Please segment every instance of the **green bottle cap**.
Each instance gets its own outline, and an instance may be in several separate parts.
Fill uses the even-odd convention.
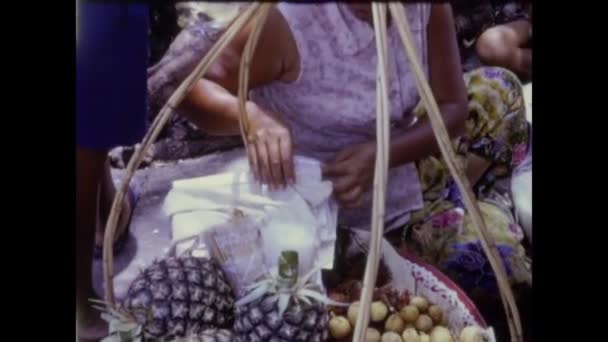
[[[298,253],[295,251],[283,251],[279,257],[278,266],[278,274],[280,279],[291,285],[296,284],[298,277],[298,266],[299,262],[298,257]]]

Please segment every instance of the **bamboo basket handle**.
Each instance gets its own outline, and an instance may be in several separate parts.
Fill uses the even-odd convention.
[[[114,198],[104,233],[103,252],[103,274],[106,305],[112,309],[116,307],[113,280],[114,273],[113,244],[117,223],[122,207],[122,203],[130,183],[146,152],[173,114],[175,109],[194,85],[194,83],[204,75],[212,63],[218,58],[220,54],[232,40],[250,21],[259,8],[261,3],[255,2],[237,16],[196,67],[175,91],[160,111],[144,137],[141,144],[136,149],[126,168],[126,173]]]
[[[376,44],[378,52],[378,58],[376,87],[377,91],[376,100],[377,115],[376,120],[376,158],[374,176],[370,242],[360,301],[360,308],[353,334],[353,341],[360,342],[365,341],[366,332],[369,321],[371,303],[376,282],[379,264],[381,257],[381,246],[384,233],[385,200],[388,172],[388,163],[390,128],[389,115],[390,111],[388,97],[387,54],[388,50],[387,39],[387,3],[373,2],[372,7]]]
[[[254,26],[245,46],[241,59],[239,71],[238,97],[239,111],[239,124],[241,136],[248,156],[249,156],[249,124],[246,111],[246,104],[248,96],[248,90],[250,71],[249,73],[252,58],[262,30],[270,11],[274,6],[275,4],[271,2],[264,2],[256,13],[254,19]]]
[[[523,336],[519,312],[503,265],[495,243],[486,226],[466,176],[456,162],[456,157],[449,135],[435,99],[421,66],[411,34],[404,6],[391,1],[389,7],[398,29],[406,53],[415,75],[416,85],[425,107],[442,155],[462,195],[465,206],[471,218],[476,231],[481,241],[482,246],[496,276],[508,322],[512,341],[523,341]]]

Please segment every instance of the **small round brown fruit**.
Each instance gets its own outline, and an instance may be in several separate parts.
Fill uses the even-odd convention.
[[[417,330],[427,333],[430,332],[433,327],[433,322],[431,318],[427,315],[424,314],[419,316],[415,323],[415,326]]]
[[[365,342],[381,342],[381,336],[379,331],[373,328],[367,328],[365,336]]]
[[[476,326],[466,326],[461,332],[459,341],[462,342],[484,342],[485,339],[484,336],[485,335],[482,329]]]
[[[383,302],[379,301],[376,301],[371,304],[370,316],[370,320],[373,322],[380,322],[386,319],[388,312],[388,308]]]
[[[432,318],[434,323],[437,324],[438,324],[442,321],[443,317],[443,312],[439,306],[435,305],[431,305],[428,309],[428,315]]]
[[[402,333],[405,328],[405,323],[401,316],[399,314],[395,313],[389,316],[386,321],[384,327],[385,327],[385,331],[390,332],[394,332],[398,334]]]
[[[406,328],[403,332],[401,336],[404,342],[420,342],[420,337],[418,333],[415,328]]]
[[[447,328],[441,326],[437,326],[431,331],[430,336],[430,342],[454,342],[454,340],[450,332]]]
[[[404,330],[407,329],[414,329],[414,330],[416,329],[414,323],[406,323],[405,326]]]
[[[404,320],[407,323],[415,323],[418,318],[420,313],[418,308],[417,307],[412,305],[408,305],[401,309],[400,314],[400,315]]]
[[[337,339],[341,339],[347,336],[351,333],[352,329],[351,325],[347,318],[343,316],[333,316],[329,321],[328,326],[330,334],[333,338]]]
[[[394,332],[385,332],[382,336],[381,342],[403,342],[401,336],[398,334]]]
[[[410,301],[410,305],[416,306],[419,310],[422,313],[426,312],[429,306],[429,304],[428,300],[423,297],[419,296],[414,296],[416,297],[412,297]]]
[[[345,294],[338,292],[332,292],[328,297],[332,300],[336,302],[342,303],[346,303],[349,302],[348,298]],[[334,313],[337,315],[344,315],[346,314],[346,310],[347,308],[342,306],[338,306],[328,305],[328,309],[329,311]]]
[[[348,302],[348,297],[344,294],[340,292],[331,292],[328,297],[333,300],[341,303]]]
[[[360,304],[357,300],[357,302],[353,302],[349,307],[347,313],[347,315],[348,319],[353,327],[356,325],[357,318],[359,312]]]

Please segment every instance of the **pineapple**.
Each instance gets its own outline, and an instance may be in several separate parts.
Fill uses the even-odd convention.
[[[156,262],[142,272],[129,287],[123,306],[124,310],[141,326],[144,337],[153,339],[182,337],[188,334],[197,334],[208,328],[223,328],[228,327],[232,324],[234,298],[231,287],[227,282],[222,271],[212,259],[189,257],[169,257]]]
[[[284,251],[279,258],[278,277],[262,281],[254,285],[252,291],[236,303],[234,331],[237,341],[244,342],[269,341],[295,341],[310,342],[327,340],[328,334],[328,319],[325,304],[331,301],[315,290],[314,285],[306,283],[313,273],[298,281],[298,256],[296,252],[290,251]]]
[[[199,334],[189,336],[185,338],[176,339],[172,342],[234,342],[235,340],[234,336],[231,331],[224,329],[208,329]]]

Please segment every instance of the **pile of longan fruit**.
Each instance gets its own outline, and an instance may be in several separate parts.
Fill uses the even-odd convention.
[[[370,324],[366,331],[365,342],[482,342],[486,341],[485,333],[481,328],[472,326],[464,328],[457,340],[447,327],[447,323],[442,310],[439,306],[431,304],[427,299],[421,296],[415,296],[404,300],[402,297],[399,301],[376,300],[371,304],[370,313]],[[329,332],[334,341],[349,341],[352,337],[352,332],[358,316],[360,308],[359,302],[352,302],[345,313],[338,310],[330,310]]]

